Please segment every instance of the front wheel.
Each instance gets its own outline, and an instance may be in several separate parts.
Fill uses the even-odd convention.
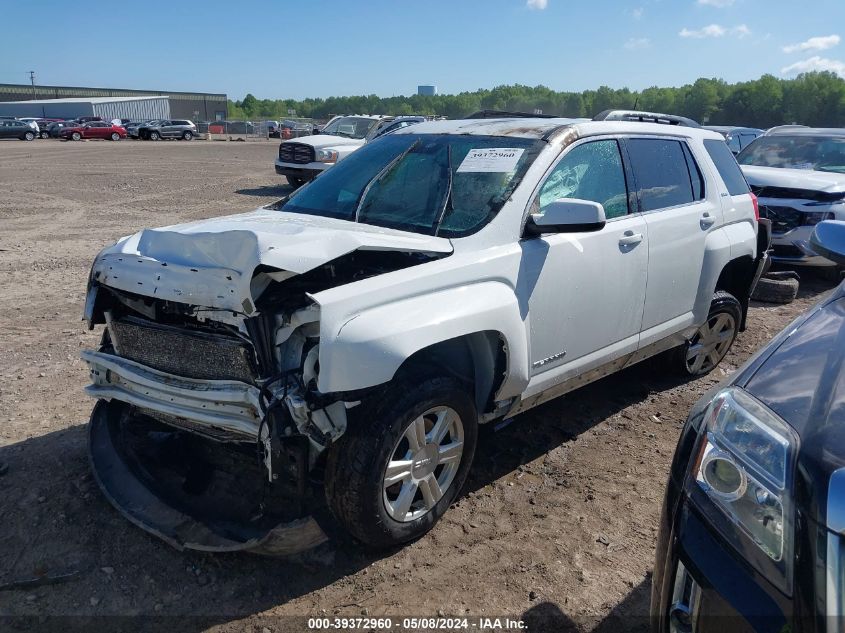
[[[148,138],[153,141],[157,141],[160,139],[160,135],[158,132],[152,131],[154,132],[150,132]]]
[[[82,137],[80,133],[79,132],[76,132],[72,133],[72,140],[76,141],[80,141]]]
[[[42,139],[46,139],[49,137],[49,133],[45,131],[41,131],[43,132],[40,132],[40,138]]]
[[[739,301],[728,292],[722,290],[715,292],[706,321],[685,344],[671,351],[670,357],[672,366],[682,375],[691,376],[702,376],[712,371],[728,353],[737,335],[742,315],[742,309]]]
[[[306,183],[304,179],[290,176],[286,177],[288,184],[295,189],[297,189]]]
[[[120,139],[120,135],[117,133],[115,132],[111,134],[111,140],[114,141],[119,141]]]
[[[35,133],[33,132],[26,132],[24,136],[25,141],[33,141],[35,138]]]
[[[353,536],[373,547],[391,547],[416,539],[428,532],[454,501],[466,478],[473,459],[477,438],[477,416],[470,389],[453,378],[436,377],[401,385],[379,406],[371,408],[365,403],[343,437],[331,448],[326,465],[326,496],[332,512]]]

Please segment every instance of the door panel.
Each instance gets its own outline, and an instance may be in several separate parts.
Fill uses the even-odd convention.
[[[534,211],[542,212],[542,206],[560,198],[584,199],[602,203],[610,219],[600,231],[560,233],[524,240],[519,292],[528,292],[528,324],[533,377],[528,391],[532,393],[548,388],[571,373],[577,373],[637,350],[646,285],[648,257],[648,228],[641,214],[628,212],[628,195],[625,174],[617,141],[611,139],[586,142],[570,148],[544,181],[535,201]]]
[[[693,324],[693,310],[699,290],[704,258],[706,237],[710,230],[722,224],[721,207],[710,199],[715,192],[705,192],[702,172],[685,142],[674,139],[631,138],[626,141],[648,230],[648,281],[645,298],[640,345],[644,346],[677,332]]]

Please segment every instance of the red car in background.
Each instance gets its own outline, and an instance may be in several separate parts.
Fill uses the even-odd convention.
[[[94,139],[92,138],[109,139],[116,141],[126,138],[127,134],[125,129],[121,126],[115,125],[109,122],[101,121],[93,121],[75,126],[63,128],[60,132],[60,138],[71,140]]]

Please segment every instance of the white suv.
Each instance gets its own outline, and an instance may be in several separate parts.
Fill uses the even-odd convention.
[[[100,349],[82,353],[92,372],[88,393],[100,400],[91,418],[91,459],[97,478],[109,499],[133,521],[181,548],[288,552],[321,542],[331,514],[357,538],[373,546],[390,546],[416,538],[430,529],[458,495],[474,457],[478,426],[516,414],[660,352],[667,352],[669,368],[690,376],[706,374],[720,362],[743,327],[750,293],[764,263],[768,234],[755,217],[755,202],[729,149],[717,133],[689,127],[620,121],[575,122],[550,117],[424,122],[369,143],[312,183],[280,202],[251,213],[150,230],[121,239],[96,257],[91,273],[84,316],[90,325],[107,324]]]

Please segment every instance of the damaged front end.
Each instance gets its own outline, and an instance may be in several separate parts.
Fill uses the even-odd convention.
[[[317,545],[328,538],[314,518],[324,512],[320,473],[327,448],[345,433],[349,412],[360,402],[361,393],[323,394],[318,389],[321,308],[313,296],[323,290],[429,261],[450,253],[449,241],[422,237],[415,246],[388,232],[339,229],[328,219],[320,225],[267,210],[173,230],[147,231],[122,240],[99,255],[91,271],[85,313],[89,325],[106,324],[100,349],[82,352],[92,377],[86,393],[100,400],[92,413],[89,444],[93,469],[104,494],[128,519],[177,547],[213,551],[248,550],[268,554],[291,554]]]

